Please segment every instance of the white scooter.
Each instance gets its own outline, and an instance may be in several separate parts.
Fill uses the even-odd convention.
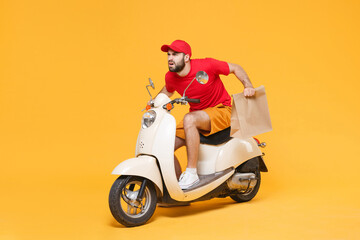
[[[152,216],[158,203],[174,205],[206,200],[217,197],[223,198],[229,196],[237,202],[245,202],[254,198],[260,188],[260,171],[267,172],[267,168],[262,158],[263,154],[259,148],[267,145],[253,138],[246,139],[230,138],[230,128],[206,137],[201,135],[201,139],[197,167],[200,182],[189,189],[183,190],[179,186],[175,171],[174,160],[174,151],[176,124],[175,118],[170,113],[175,104],[185,104],[189,102],[199,102],[199,100],[187,98],[184,91],[183,97],[172,100],[166,95],[161,92],[153,102],[148,86],[155,87],[150,78],[150,85],[146,86],[151,98],[147,111],[143,116],[141,127],[137,140],[135,157],[122,162],[113,170],[112,174],[121,176],[113,183],[109,196],[109,205],[112,214],[117,221],[127,227],[139,226],[146,223]],[[202,84],[207,83],[208,75],[202,71],[196,74],[196,80]]]

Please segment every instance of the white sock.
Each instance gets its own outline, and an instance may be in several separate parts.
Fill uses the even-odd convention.
[[[197,168],[186,168],[186,172],[196,175],[194,174],[197,174]]]

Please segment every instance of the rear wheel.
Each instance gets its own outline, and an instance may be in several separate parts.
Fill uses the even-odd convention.
[[[257,180],[256,184],[251,190],[231,195],[230,196],[234,201],[239,202],[245,202],[249,201],[255,197],[260,187],[261,177],[260,172],[258,169],[255,173]]]
[[[142,225],[146,223],[150,219],[154,212],[157,204],[157,199],[156,190],[153,183],[145,178],[133,176],[121,176],[116,180],[112,186],[109,196],[109,206],[112,214],[117,221],[123,225],[128,227],[132,227]],[[138,200],[138,194],[145,179],[146,184],[144,190],[142,198]]]

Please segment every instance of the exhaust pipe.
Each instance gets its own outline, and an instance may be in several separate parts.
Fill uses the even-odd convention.
[[[257,179],[255,174],[253,173],[235,173],[231,178],[227,180],[227,184],[230,189],[233,190],[238,190],[243,193],[247,193],[251,191],[256,185],[257,183]]]

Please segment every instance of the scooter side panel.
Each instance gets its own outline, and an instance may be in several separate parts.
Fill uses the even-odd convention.
[[[174,147],[175,143],[176,123],[175,119],[172,115],[168,114],[164,114],[162,121],[157,130],[154,140],[152,151],[152,155],[156,156],[161,167],[162,175],[167,188],[170,195],[173,199],[178,200],[183,199],[184,195],[178,183],[175,172],[174,159]]]
[[[256,141],[252,138],[246,139],[233,138],[233,139],[226,143],[224,147],[221,150],[218,157],[215,168],[216,172],[222,171],[230,167],[234,167],[235,168],[244,162],[252,158],[257,156],[261,156],[262,154],[258,146]]]
[[[197,167],[197,173],[201,175],[206,175],[215,173],[216,163],[219,154],[221,149],[224,145],[224,144],[219,145],[215,146],[212,145],[200,144],[199,151]]]
[[[138,157],[129,159],[121,163],[113,170],[112,174],[115,175],[127,175],[140,176],[148,179],[155,183],[161,192],[162,195],[163,193],[163,186],[161,177],[159,169],[157,165],[155,157],[141,155],[143,156]]]
[[[164,110],[158,109],[153,109],[151,110],[156,112],[156,117],[155,121],[151,126],[147,128],[143,128],[141,127],[138,135],[136,149],[135,156],[137,156],[141,154],[153,155],[152,150],[154,142],[154,136],[156,136],[158,129],[161,124],[163,116],[166,114]]]

